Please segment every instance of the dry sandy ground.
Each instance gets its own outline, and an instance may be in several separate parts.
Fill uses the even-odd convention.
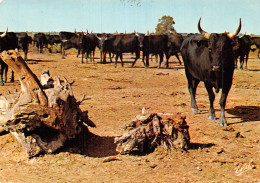
[[[151,68],[145,70],[140,59],[134,68],[130,68],[132,59],[125,56],[126,63],[123,69],[120,65],[115,69],[111,63],[100,65],[97,57],[94,64],[80,64],[80,58],[76,58],[75,54],[70,54],[63,60],[60,54],[40,54],[30,52],[28,64],[32,71],[39,77],[42,70],[49,69],[52,76],[66,77],[70,82],[75,81],[72,88],[77,99],[80,100],[83,95],[87,96],[87,100],[80,106],[82,110],[88,110],[90,119],[95,122],[98,128],[90,128],[91,135],[85,139],[88,143],[84,154],[80,154],[68,146],[55,154],[44,155],[28,159],[17,141],[9,134],[0,134],[0,182],[124,182],[255,182],[260,183],[260,59],[250,58],[247,71],[243,70],[235,70],[233,84],[227,100],[226,115],[230,130],[224,130],[218,126],[218,121],[209,121],[207,118],[209,105],[207,93],[202,82],[198,87],[197,96],[198,107],[202,110],[201,114],[192,114],[190,108],[190,100],[183,66],[180,66],[175,58],[170,59],[170,69],[156,69],[156,63],[151,63]],[[190,132],[192,148],[186,152],[175,150],[168,152],[160,148],[147,155],[120,155],[115,151],[116,146],[113,142],[115,136],[123,135],[122,126],[141,112],[143,106],[150,112],[182,112],[186,114]],[[8,81],[5,86],[0,86],[0,93],[4,94],[20,87],[17,79],[14,84]],[[219,108],[218,101],[220,97],[220,92],[215,99],[216,114],[219,118]],[[113,161],[108,161],[111,156]]]

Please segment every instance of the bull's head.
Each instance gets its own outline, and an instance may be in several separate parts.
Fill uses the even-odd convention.
[[[146,35],[142,34],[136,33],[138,34],[134,34],[138,37],[137,38],[140,49],[144,48],[143,47],[143,43],[144,37]]]
[[[98,40],[98,46],[101,52],[103,52],[104,51],[105,43],[108,38],[107,35],[103,35],[100,37],[96,35],[96,37]]]
[[[201,18],[200,19],[198,23],[198,28],[199,32],[203,35],[203,37],[207,39],[208,43],[208,47],[209,55],[211,61],[212,71],[220,71],[223,64],[226,60],[231,62],[235,62],[232,60],[234,59],[232,53],[232,39],[240,32],[241,28],[241,18],[239,24],[239,25],[237,29],[234,33],[231,34],[227,33],[218,33],[220,34],[214,33],[208,33],[201,28],[200,24]]]

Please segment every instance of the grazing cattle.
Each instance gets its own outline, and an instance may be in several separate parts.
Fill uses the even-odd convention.
[[[77,58],[80,53],[80,49],[82,48],[79,48],[79,40],[78,35],[75,34],[77,33],[62,31],[61,32],[60,30],[59,35],[61,42],[61,54],[65,55],[65,50],[72,48],[76,48],[78,51],[78,53]]]
[[[175,55],[178,60],[180,65],[182,64],[179,58],[178,53],[180,52],[180,48],[183,41],[183,38],[181,34],[173,34],[175,35],[170,35],[168,39],[168,46],[167,44],[168,50],[168,58],[169,60],[170,56]],[[168,67],[168,66],[169,65],[165,66]]]
[[[48,43],[46,37],[47,36],[43,33],[36,33],[34,36],[33,40],[34,42],[34,47],[36,43],[36,47],[37,47],[39,52],[42,53],[43,53],[43,48],[46,47],[46,48],[48,47]]]
[[[61,43],[60,36],[58,35],[52,35],[48,34],[50,35],[46,35],[46,39],[48,44],[52,46],[52,45],[56,44],[56,45],[60,43]],[[49,52],[51,53],[52,52],[51,48],[49,48]]]
[[[155,55],[159,55],[160,59],[158,66],[159,69],[161,64],[162,63],[164,54],[166,55],[166,67],[168,67],[168,58],[169,60],[168,48],[167,43],[168,45],[168,36],[166,35],[147,35],[141,34],[139,35],[138,36],[138,40],[140,49],[143,51],[143,57],[142,59],[145,65],[145,69],[149,67],[149,55],[151,54]],[[136,61],[132,64],[132,68],[133,67]],[[144,58],[146,57],[146,62],[144,62]]]
[[[245,70],[247,70],[247,65],[249,53],[251,49],[251,37],[248,35],[244,35],[243,37],[239,38],[240,48],[240,55],[239,53],[240,59],[240,68],[242,71],[244,64],[245,61]],[[236,67],[237,69],[237,65],[236,63]]]
[[[61,43],[60,36],[58,35],[46,35],[46,37],[48,44],[52,45],[56,44]]]
[[[259,54],[260,56],[260,37],[252,37],[251,40],[252,40],[252,44],[255,44],[258,50],[258,58],[260,58]]]
[[[14,49],[18,49],[18,40],[15,33],[6,31],[6,32],[1,34],[0,39],[0,52],[7,50]],[[4,82],[6,82],[7,78],[8,65],[1,59],[0,60],[0,66],[1,64],[0,73],[0,85],[4,85]],[[13,71],[12,73],[11,82],[13,82],[14,78]]]
[[[59,34],[61,42],[61,54],[65,55],[65,50],[73,48],[77,49],[78,51],[77,57],[79,56],[81,49],[81,43],[80,38],[82,34],[81,33],[77,33],[67,32],[62,31],[60,32],[59,33]]]
[[[17,32],[19,33],[15,33],[18,40],[18,43],[19,49],[22,49],[24,53],[25,57],[24,55],[24,60],[27,61],[28,48],[30,43],[31,43],[31,40],[26,32]]]
[[[232,38],[240,32],[241,28],[241,18],[237,30],[233,34],[223,33],[218,34],[214,33],[209,34],[202,29],[200,25],[201,18],[198,23],[198,29],[201,35],[191,35],[186,38],[183,42],[181,48],[181,53],[183,58],[185,69],[186,76],[188,81],[188,87],[191,97],[191,109],[195,114],[200,112],[197,106],[195,98],[196,89],[200,81],[203,81],[208,93],[209,98],[210,102],[209,117],[210,120],[216,120],[215,113],[213,104],[215,99],[215,95],[212,89],[215,88],[216,93],[218,93],[220,88],[222,88],[222,92],[220,100],[221,112],[219,122],[219,126],[228,126],[225,117],[225,107],[228,94],[232,84],[234,68],[235,68],[233,51]]]
[[[136,55],[134,62],[134,64],[139,57],[140,59],[140,50],[137,36],[134,34],[119,34],[117,35],[112,35],[111,37],[103,39],[103,41],[101,44],[101,52],[105,51],[104,56],[105,57],[106,52],[109,51],[115,54],[116,55],[114,68],[115,67],[116,69],[117,65],[117,61],[119,56],[121,61],[121,65],[123,68],[123,53],[135,53]]]

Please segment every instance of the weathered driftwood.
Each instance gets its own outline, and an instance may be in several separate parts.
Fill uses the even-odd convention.
[[[125,125],[124,129],[127,130],[121,137],[115,137],[115,143],[117,143],[117,151],[122,154],[129,153],[133,150],[136,150],[142,152],[149,152],[158,146],[161,145],[167,149],[174,148],[180,148],[186,150],[190,142],[190,138],[188,130],[188,126],[185,120],[186,116],[184,114],[176,113],[178,114],[160,113],[154,113],[146,115],[139,115],[134,119],[129,122]]]
[[[57,77],[53,79],[49,76],[49,71],[44,71],[41,76],[42,84],[33,73],[24,61],[22,57],[14,50],[10,50],[6,52],[3,52],[0,56],[4,62],[10,66],[15,72],[21,84],[21,91],[11,94],[0,96],[0,132],[5,131],[11,132],[19,141],[25,150],[29,157],[34,156],[40,153],[51,153],[62,147],[66,140],[71,139],[80,133],[86,125],[94,127],[95,125],[92,121],[88,119],[87,111],[83,112],[79,107],[80,102],[76,101],[72,91],[70,83],[64,78],[64,83]]]

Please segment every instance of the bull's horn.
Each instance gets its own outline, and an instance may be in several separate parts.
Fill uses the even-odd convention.
[[[62,40],[63,43],[68,42],[68,40]]]
[[[8,32],[8,26],[6,30],[2,35],[1,33],[1,37],[5,37],[7,32]]]
[[[232,38],[237,35],[238,35],[239,31],[240,33],[241,27],[241,19],[240,17],[239,25],[237,29],[234,33],[230,34],[227,35],[231,38]]]
[[[201,28],[200,23],[201,19],[200,17],[198,24],[198,29],[201,34],[207,39],[209,39],[210,35],[210,34],[206,32]]]

